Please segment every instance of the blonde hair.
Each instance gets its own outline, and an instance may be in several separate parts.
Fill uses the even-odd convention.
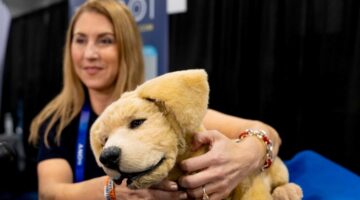
[[[144,76],[144,64],[142,52],[142,40],[135,21],[131,13],[124,3],[113,0],[89,0],[78,8],[71,20],[67,32],[64,52],[63,75],[63,87],[60,93],[51,101],[43,109],[33,120],[31,124],[30,131],[29,142],[36,144],[38,140],[40,128],[44,123],[48,121],[44,136],[45,145],[49,146],[48,137],[49,133],[52,128],[56,128],[56,135],[55,142],[60,145],[60,139],[62,131],[79,113],[85,100],[85,92],[84,87],[78,76],[76,75],[71,57],[71,44],[73,36],[74,25],[81,14],[85,12],[96,12],[105,16],[113,25],[115,37],[117,44],[119,61],[118,65],[119,71],[113,94],[113,98],[117,100],[124,91],[133,90],[138,85],[143,82]]]

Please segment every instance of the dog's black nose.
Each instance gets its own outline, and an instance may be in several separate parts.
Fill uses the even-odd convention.
[[[119,164],[121,153],[121,149],[118,147],[114,146],[110,146],[110,147],[105,148],[100,155],[100,157],[99,159],[102,164],[108,168],[113,169],[119,169]]]

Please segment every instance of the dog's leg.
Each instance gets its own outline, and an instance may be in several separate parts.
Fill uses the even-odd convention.
[[[293,183],[289,183],[278,187],[273,191],[272,196],[274,200],[301,200],[303,196],[303,194],[302,190],[297,184]]]
[[[272,183],[271,187],[272,189],[272,196],[274,200],[298,200],[302,199],[303,194],[301,188],[297,185],[293,183],[289,183],[289,176],[288,171],[285,165],[281,160],[280,158],[276,158],[273,164],[268,170],[269,176],[271,177]]]
[[[270,179],[268,179],[264,173],[262,173],[246,179],[240,184],[240,186],[239,184],[235,190],[231,199],[234,200],[255,200],[253,199],[260,200],[272,200],[272,197],[270,191],[271,190],[270,185]]]

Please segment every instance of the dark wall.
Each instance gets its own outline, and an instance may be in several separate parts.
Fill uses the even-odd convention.
[[[277,129],[283,140],[280,155],[287,160],[300,150],[311,149],[360,174],[360,158],[356,153],[360,143],[359,129],[360,119],[360,65],[359,61],[360,51],[360,2],[356,0],[320,0],[316,1],[306,0],[291,1],[281,0],[230,0],[226,1],[206,0],[188,1],[188,13],[170,16],[170,70],[201,67],[208,70],[211,88],[210,107],[232,114],[246,118],[259,119],[272,125]]]
[[[14,173],[7,173],[1,176],[0,186],[6,185],[6,188],[1,187],[0,192],[9,188],[19,194],[19,191],[37,191],[36,163],[37,149],[28,144],[27,140],[29,133],[29,127],[32,119],[48,101],[56,95],[60,90],[62,79],[62,58],[65,35],[68,21],[67,8],[67,2],[55,4],[50,7],[17,17],[12,19],[5,60],[3,89],[2,100],[2,111],[0,121],[3,122],[4,113],[11,113],[14,120],[14,126],[18,126],[22,127],[24,131],[23,142],[26,154],[26,167],[24,171],[17,171],[13,169]],[[3,123],[0,124],[1,129],[0,133],[3,133]],[[16,197],[8,197],[12,200]]]

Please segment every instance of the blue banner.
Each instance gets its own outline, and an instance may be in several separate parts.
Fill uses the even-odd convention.
[[[123,0],[132,12],[135,19],[139,26],[140,31],[143,39],[144,46],[143,50],[145,63],[145,78],[149,79],[161,74],[168,72],[168,17],[166,9],[167,4],[167,0]],[[71,16],[76,9],[85,0],[69,0],[69,12]]]

